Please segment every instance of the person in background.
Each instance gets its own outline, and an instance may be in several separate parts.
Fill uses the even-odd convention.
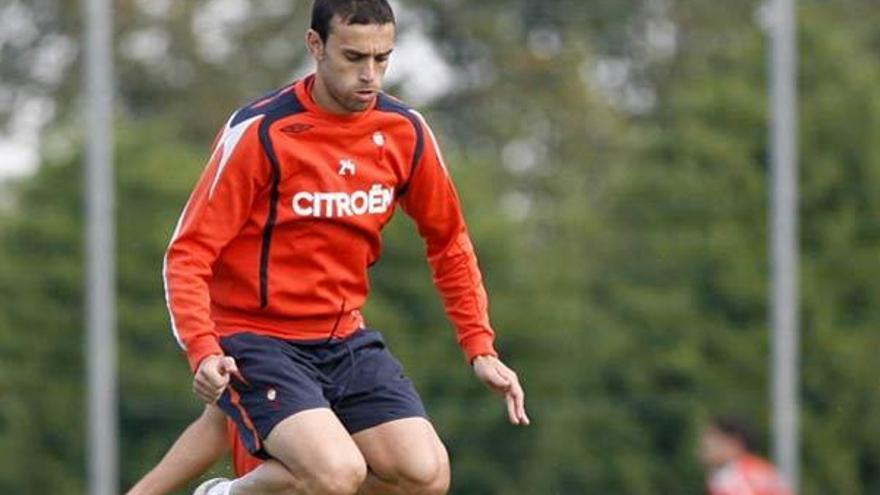
[[[787,483],[770,462],[754,453],[753,438],[747,425],[741,419],[730,417],[714,417],[703,432],[700,444],[700,458],[708,470],[707,483],[707,495],[794,495]]]

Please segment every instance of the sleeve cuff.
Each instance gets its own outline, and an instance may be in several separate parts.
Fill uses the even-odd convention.
[[[220,346],[216,337],[212,335],[202,335],[191,342],[187,347],[187,357],[192,371],[195,373],[203,360],[210,355],[223,355],[224,353]]]
[[[469,337],[460,343],[462,349],[466,357],[468,363],[472,363],[475,357],[486,355],[497,357],[498,354],[493,345],[494,337],[492,334],[484,333],[480,333]]]

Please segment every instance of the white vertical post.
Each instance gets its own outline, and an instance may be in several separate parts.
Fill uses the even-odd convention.
[[[113,92],[112,35],[112,13],[110,0],[88,0],[83,3],[85,22],[85,112],[87,127],[87,140],[85,182],[86,224],[86,319],[87,331],[86,358],[88,391],[88,492],[92,495],[110,495],[119,493],[118,470],[118,449],[115,311],[114,184],[112,165],[112,114]]]
[[[797,492],[799,481],[799,431],[798,286],[797,149],[796,25],[795,18],[795,0],[773,0],[772,41],[770,61],[771,120],[770,133],[772,165],[771,233],[772,271],[772,364],[773,458]]]

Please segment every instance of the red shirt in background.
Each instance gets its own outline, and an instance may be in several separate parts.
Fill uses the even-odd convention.
[[[713,472],[708,481],[708,495],[793,495],[787,484],[772,464],[762,458],[752,455],[745,455]]]

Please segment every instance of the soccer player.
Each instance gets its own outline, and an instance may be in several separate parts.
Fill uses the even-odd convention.
[[[482,278],[454,186],[430,128],[421,115],[380,90],[394,45],[395,23],[393,12],[385,0],[315,0],[305,43],[317,66],[313,74],[277,90],[234,112],[217,138],[212,155],[181,216],[165,258],[164,277],[173,330],[194,371],[193,390],[205,403],[215,402],[239,427],[242,441],[254,456],[276,460],[285,470],[286,493],[333,494],[405,493],[411,495],[447,493],[449,482],[448,457],[420,399],[378,331],[368,328],[360,311],[368,295],[368,268],[380,258],[381,231],[398,205],[414,220],[424,241],[435,284],[457,333],[457,340],[477,377],[505,397],[510,422],[528,425],[522,388],[516,374],[497,357]],[[210,480],[196,491],[201,494],[275,493],[271,481],[257,478],[258,470],[234,481]]]
[[[748,429],[742,422],[735,418],[714,418],[704,431],[701,440],[701,457],[709,471],[707,482],[708,495],[793,495],[785,481],[772,464],[753,453],[752,439]]]

